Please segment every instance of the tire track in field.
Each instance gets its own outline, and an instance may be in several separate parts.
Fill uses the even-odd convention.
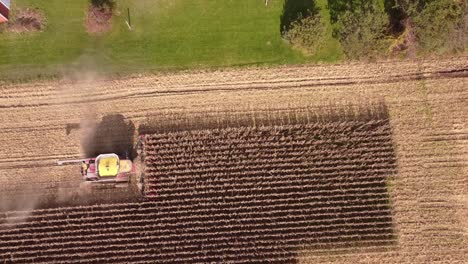
[[[59,124],[49,124],[45,125],[44,122],[36,122],[38,125],[24,125],[12,126],[12,124],[8,124],[4,125],[0,124],[0,128],[2,129],[0,133],[14,133],[17,129],[21,129],[23,131],[39,131],[37,130],[49,131],[59,129],[63,129],[63,123]],[[118,96],[114,98],[114,100],[131,99],[136,99],[146,97],[157,97],[156,94],[161,92],[144,92],[139,95],[131,96]],[[145,109],[140,111],[134,111],[135,115],[126,115],[127,117],[136,119],[148,116],[156,115],[161,113],[145,115],[140,112],[148,112],[149,109]],[[293,87],[304,90],[311,89],[317,86],[311,85],[297,85]],[[218,92],[222,91],[229,92],[239,92],[238,90],[224,89],[219,89],[217,90],[205,90],[202,92]],[[191,94],[196,94],[196,92],[177,92],[172,95],[181,96],[185,96]],[[468,99],[465,97],[458,97],[456,101],[460,102],[464,102]],[[25,105],[21,108],[35,108],[34,104],[27,106]],[[340,86],[348,86],[356,85],[362,83],[354,83],[350,84],[345,84]],[[454,98],[445,98],[446,101],[454,102]],[[76,101],[75,103],[80,104],[84,104],[88,102],[83,101]],[[385,82],[379,82],[375,84],[388,84]],[[253,88],[247,91],[255,91],[258,90]],[[47,104],[47,106],[52,106],[52,104]],[[284,89],[292,87],[284,87]],[[162,92],[163,94],[167,94],[166,92]],[[100,102],[100,99],[96,99],[96,100]],[[80,120],[76,120],[77,124]],[[270,89],[265,88],[266,91]],[[153,93],[153,96],[149,95]],[[26,123],[31,124],[31,122]],[[263,88],[259,89],[262,90]]]
[[[132,92],[103,97],[96,97],[99,95],[107,95],[107,92],[93,94],[92,98],[76,100],[71,100],[64,102],[51,102],[24,104],[9,104],[11,105],[0,104],[0,109],[9,109],[51,106],[62,106],[68,104],[87,104],[92,103],[107,102],[111,100],[134,99],[148,97],[182,95],[217,92],[241,92],[288,89],[293,87],[296,88],[330,86],[328,87],[340,86],[380,84],[396,83],[409,81],[432,80],[455,78],[464,78],[468,77],[468,67],[460,69],[452,69],[427,72],[394,75],[389,78],[361,77],[356,79],[350,78],[327,78],[325,82],[320,79],[308,78],[285,81],[254,82],[246,84],[237,84],[225,85],[221,88],[216,88],[212,85],[201,85],[176,91],[174,91],[169,88],[167,90],[139,92]]]
[[[35,122],[37,125],[30,125],[32,122],[23,123],[19,123],[19,125],[13,126],[10,124],[0,125],[0,134],[8,134],[10,133],[15,134],[19,131],[24,132],[33,132],[42,131],[46,132],[60,130],[66,130],[67,124],[79,124],[79,120],[57,120],[57,124],[56,122],[47,125],[43,125],[43,122]],[[154,110],[150,112],[146,108],[141,110],[136,110],[132,112],[124,112],[126,120],[139,121],[143,120],[147,118],[159,117],[165,111],[159,110]],[[267,112],[270,110],[268,109],[247,110],[249,109],[242,110],[241,109],[232,111],[228,110],[220,111],[216,111],[216,114],[221,116],[227,113],[238,114],[251,114],[252,112],[259,113]],[[458,97],[454,99],[449,98],[439,99],[435,102],[442,103],[448,103],[452,104],[457,103],[463,103],[468,101],[468,92],[466,95]],[[313,110],[320,110],[319,107],[307,106],[306,108],[302,107],[280,108],[275,108],[274,111],[282,111],[286,112],[291,110],[298,111],[306,109]],[[406,101],[399,102],[399,105],[408,107],[416,103],[421,103],[421,101],[413,102],[405,100]],[[201,116],[207,113],[203,111],[190,111],[190,115],[197,116]],[[356,107],[360,105],[359,103],[349,103],[348,106]],[[177,109],[173,111],[168,113],[176,113]]]

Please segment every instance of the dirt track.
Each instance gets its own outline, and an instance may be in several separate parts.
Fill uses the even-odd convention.
[[[350,64],[331,66],[305,66],[268,69],[225,70],[217,72],[146,76],[115,80],[94,80],[90,74],[68,80],[28,84],[0,86],[0,134],[0,181],[3,207],[8,210],[33,208],[36,204],[30,198],[17,199],[19,194],[27,192],[39,196],[60,191],[59,198],[75,188],[80,179],[74,166],[57,167],[54,163],[59,159],[79,157],[82,152],[80,145],[83,129],[76,129],[83,119],[93,117],[98,122],[105,116],[120,114],[135,125],[135,135],[141,125],[147,123],[148,119],[169,122],[171,117],[194,117],[229,111],[251,113],[308,107],[313,109],[335,104],[358,104],[372,100],[385,100],[389,108],[397,154],[398,172],[391,184],[390,192],[398,239],[397,247],[383,251],[377,248],[370,251],[359,249],[334,251],[328,248],[324,253],[305,251],[300,254],[300,263],[313,263],[328,261],[341,263],[358,262],[426,263],[431,262],[463,262],[468,256],[466,217],[467,212],[468,132],[468,57],[416,62],[387,62],[376,64]],[[16,199],[16,204],[4,203]]]

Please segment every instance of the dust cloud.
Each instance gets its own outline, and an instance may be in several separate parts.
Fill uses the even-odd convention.
[[[99,73],[96,61],[88,56],[84,55],[77,59],[73,66],[64,70],[63,84],[60,89],[61,107],[60,111],[65,111],[71,115],[69,119],[70,123],[66,124],[66,134],[69,140],[79,140],[80,146],[80,156],[85,159],[87,155],[86,150],[92,143],[98,121],[98,105],[90,100],[93,96],[98,88],[102,78]],[[72,132],[79,132],[73,136]]]
[[[37,208],[40,203],[41,197],[40,192],[32,190],[32,186],[26,190],[22,190],[22,194],[15,194],[14,197],[8,195],[4,193],[0,194],[0,212],[5,212],[0,214],[0,224],[5,223],[11,225],[15,225],[22,222],[26,221],[31,214],[32,214],[33,210]]]

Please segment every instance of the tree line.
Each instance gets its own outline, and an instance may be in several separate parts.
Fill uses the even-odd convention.
[[[464,0],[327,0],[327,7],[329,14],[329,19],[325,19],[315,0],[286,0],[281,17],[280,29],[282,36],[292,44],[310,53],[315,52],[320,45],[326,45],[323,41],[323,36],[326,32],[325,28],[327,24],[331,25],[333,38],[338,39],[347,58],[369,58],[385,56],[392,54],[403,54],[409,56],[416,56],[416,54],[439,53],[466,52],[468,48],[468,1]]]

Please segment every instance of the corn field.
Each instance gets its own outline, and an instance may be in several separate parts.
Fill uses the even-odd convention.
[[[466,85],[468,58],[462,57],[435,60],[345,64],[341,65],[287,66],[270,69],[257,68],[150,75],[80,83],[66,80],[18,84],[0,84],[0,147],[0,263],[369,263],[465,263],[467,258],[466,189],[468,132],[468,91]],[[87,150],[82,148],[83,118],[94,115],[103,128],[97,142],[103,146],[125,143],[135,145],[137,135],[145,134],[144,170],[146,199],[136,200],[121,190],[100,195],[74,195],[81,180],[77,166],[56,166],[56,160],[81,158]]]

